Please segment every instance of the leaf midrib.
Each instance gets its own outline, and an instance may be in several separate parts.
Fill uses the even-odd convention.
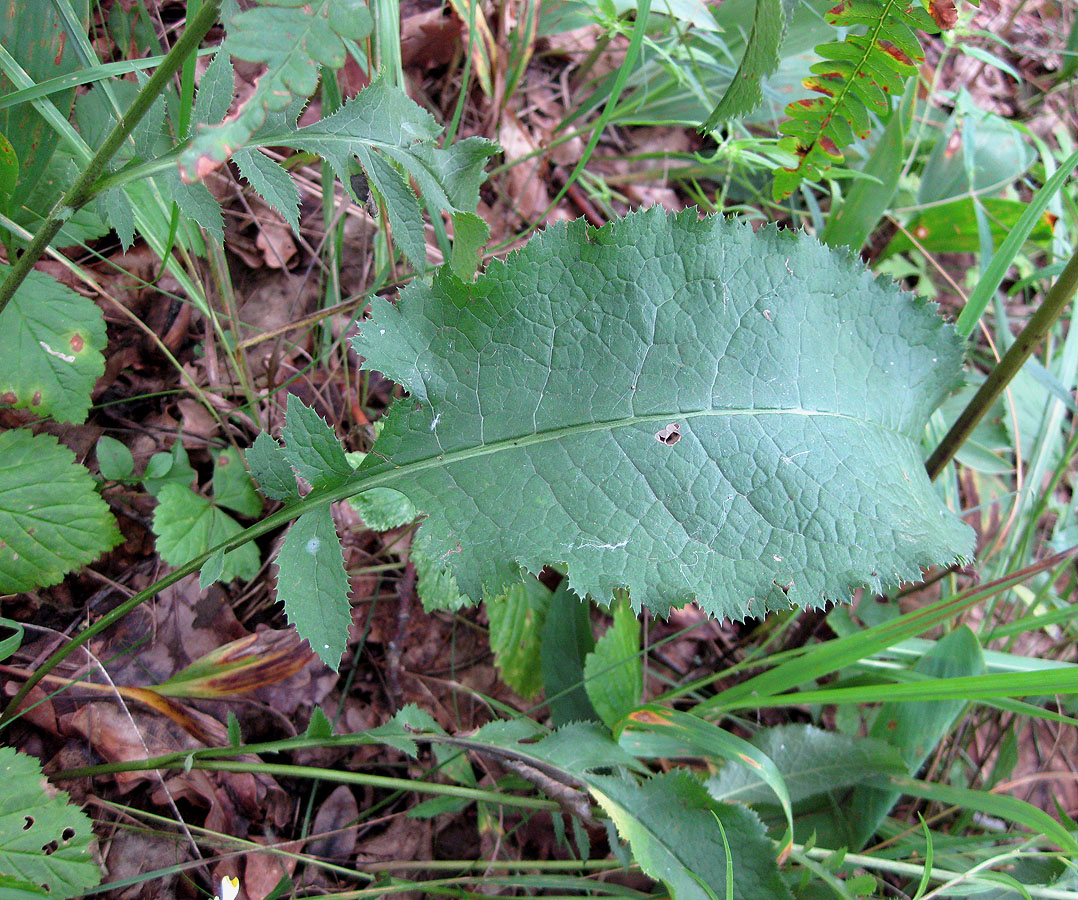
[[[390,486],[396,481],[413,473],[434,469],[480,457],[555,441],[575,435],[647,424],[663,425],[697,418],[716,417],[790,415],[812,418],[826,418],[843,419],[893,435],[901,434],[873,421],[842,413],[792,407],[788,408],[735,408],[709,409],[685,412],[674,411],[564,426],[530,434],[493,441],[416,460],[395,467],[389,460],[359,470],[338,488],[330,492],[335,496],[341,490],[350,486],[351,490],[336,499],[352,495],[375,487]]]

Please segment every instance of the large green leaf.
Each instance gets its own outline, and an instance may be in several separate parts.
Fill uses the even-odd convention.
[[[91,854],[92,822],[82,811],[68,803],[68,795],[48,787],[36,760],[9,747],[0,747],[0,782],[5,786],[0,798],[0,880],[0,896],[9,897],[33,896],[37,892],[50,898],[69,898],[78,896],[100,882],[100,871]]]
[[[31,271],[8,305],[0,314],[0,359],[7,361],[0,372],[0,404],[31,409],[38,415],[51,416],[61,421],[79,423],[85,420],[94,383],[104,372],[105,362],[102,352],[106,344],[106,330],[101,311],[93,301],[74,292],[44,273]],[[9,267],[0,264],[0,280],[7,276]]]
[[[14,593],[55,584],[68,572],[87,564],[120,542],[121,536],[107,505],[96,492],[94,482],[88,471],[76,462],[75,455],[50,435],[32,435],[23,429],[0,433],[0,594]]]
[[[476,599],[552,562],[566,564],[572,590],[606,601],[617,587],[629,587],[634,604],[664,613],[695,598],[712,615],[739,618],[793,606],[818,607],[863,585],[874,589],[919,577],[921,567],[971,555],[974,534],[947,510],[925,475],[920,440],[928,416],[959,379],[962,348],[934,308],[873,277],[852,255],[827,250],[811,237],[682,213],[672,217],[652,209],[593,231],[581,222],[554,226],[506,261],[494,263],[475,284],[466,284],[442,269],[431,284],[412,282],[396,307],[378,298],[355,346],[369,368],[386,373],[412,393],[392,407],[381,436],[357,473],[403,491],[427,517],[420,534],[429,556],[447,561],[464,593]]]

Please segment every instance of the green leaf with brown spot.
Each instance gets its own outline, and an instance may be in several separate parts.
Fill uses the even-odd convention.
[[[50,416],[63,422],[80,423],[85,420],[89,407],[91,390],[105,369],[106,330],[101,311],[93,301],[76,293],[42,272],[30,273],[0,316],[0,358],[7,362],[0,370],[0,404],[17,408],[26,408],[41,416]],[[6,277],[10,267],[0,264],[0,280]]]

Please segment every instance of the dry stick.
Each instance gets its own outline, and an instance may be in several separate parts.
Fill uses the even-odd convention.
[[[0,286],[0,314],[4,309],[66,221],[96,194],[95,186],[109,163],[188,57],[197,50],[202,39],[217,20],[221,0],[210,0],[191,19],[180,40],[176,43],[90,161],[76,182],[55,205],[27,248],[13,265],[7,277]]]
[[[1076,250],[1043,302],[963,411],[926,463],[926,468],[931,479],[935,480],[965,442],[1005,388],[1044,339],[1078,289],[1078,250]]]

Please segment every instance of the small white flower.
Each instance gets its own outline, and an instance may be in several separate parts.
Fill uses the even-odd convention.
[[[236,900],[239,892],[239,880],[235,877],[224,877],[221,882],[220,895],[215,895],[214,900]]]

